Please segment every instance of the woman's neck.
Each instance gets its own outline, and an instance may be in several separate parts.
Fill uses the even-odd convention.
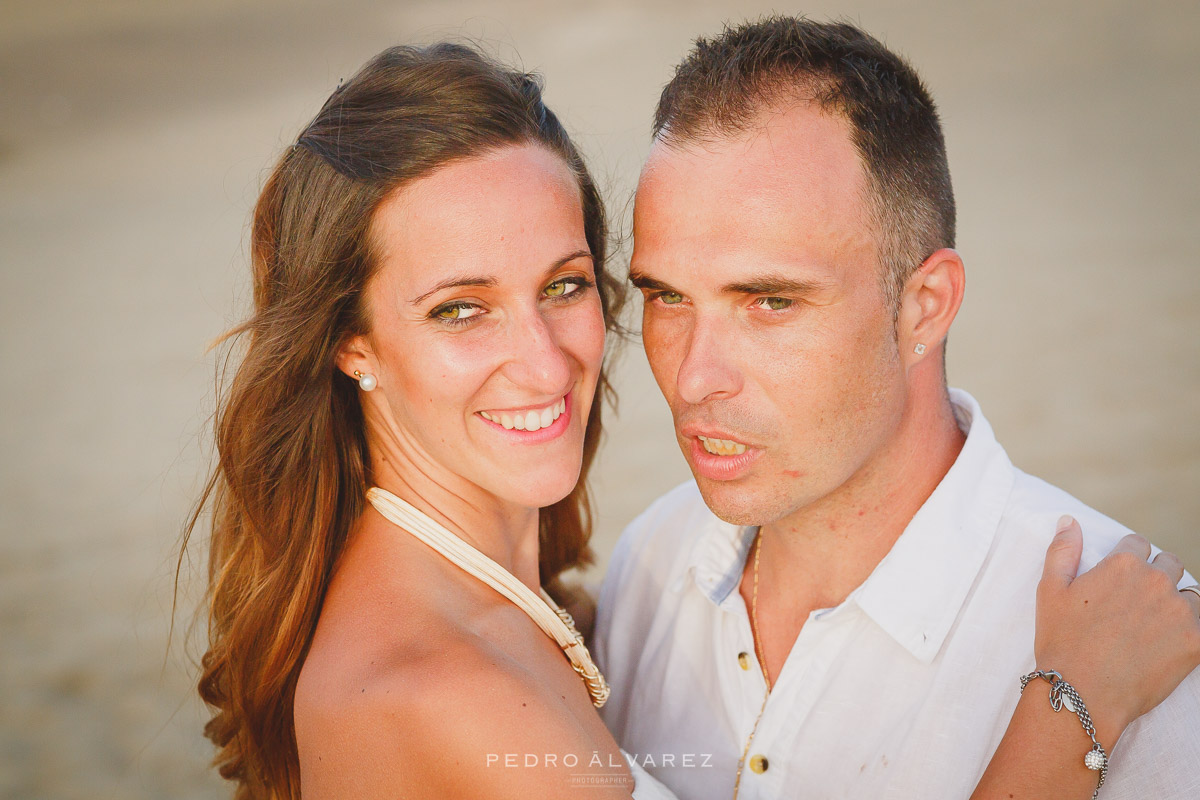
[[[396,495],[424,513],[497,563],[535,591],[539,589],[539,510],[504,501],[459,476],[450,474],[435,464],[419,466],[400,454],[385,440],[372,438],[370,442],[371,462],[371,483]]]

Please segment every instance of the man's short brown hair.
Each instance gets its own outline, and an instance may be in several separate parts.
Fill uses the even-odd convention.
[[[900,293],[909,276],[934,250],[955,245],[955,206],[943,136],[934,102],[912,67],[874,38],[849,23],[819,23],[800,17],[775,16],[729,28],[716,37],[698,39],[663,91],[655,113],[654,136],[669,146],[734,136],[752,129],[759,113],[775,105],[799,98],[810,101],[848,121],[852,139],[864,164],[870,193],[867,202],[878,240],[884,292],[897,310]]]

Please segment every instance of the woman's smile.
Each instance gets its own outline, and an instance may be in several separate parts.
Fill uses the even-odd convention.
[[[485,411],[478,412],[479,416],[491,423],[508,431],[521,431],[531,433],[554,427],[565,429],[566,425],[555,425],[556,421],[566,416],[567,404],[566,395],[552,403],[539,407]]]

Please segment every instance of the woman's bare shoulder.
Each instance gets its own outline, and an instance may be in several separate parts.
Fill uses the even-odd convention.
[[[569,709],[563,680],[539,673],[535,665],[563,658],[519,609],[481,585],[474,595],[452,582],[442,561],[427,559],[417,546],[405,551],[406,539],[364,537],[343,559],[326,596],[321,615],[296,688],[293,711],[304,800],[332,798],[444,798],[461,796],[489,798],[569,796],[573,774],[585,771],[578,759],[590,756],[605,730],[590,708]],[[560,757],[547,769],[545,755],[557,756],[574,752],[575,768],[564,767]],[[588,793],[593,800],[629,795],[622,786],[609,796],[604,790]],[[525,767],[526,755],[537,756],[537,766]],[[565,680],[579,689],[568,669]],[[512,768],[513,758],[524,766]]]
[[[315,675],[296,689],[295,722],[305,800],[353,796],[366,799],[387,797],[440,798],[462,796],[500,798],[569,794],[574,777],[585,773],[596,745],[555,695],[526,672],[468,634],[447,631],[433,647],[341,676]],[[629,797],[628,787],[617,784],[610,795],[602,791],[594,798]]]

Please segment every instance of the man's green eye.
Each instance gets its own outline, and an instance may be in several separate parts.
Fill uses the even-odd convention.
[[[779,297],[763,297],[758,302],[760,306],[774,311],[782,310],[791,306],[793,302],[791,299]]]
[[[680,303],[683,298],[679,293],[671,292],[663,292],[658,297],[659,300],[665,304],[671,305]]]

